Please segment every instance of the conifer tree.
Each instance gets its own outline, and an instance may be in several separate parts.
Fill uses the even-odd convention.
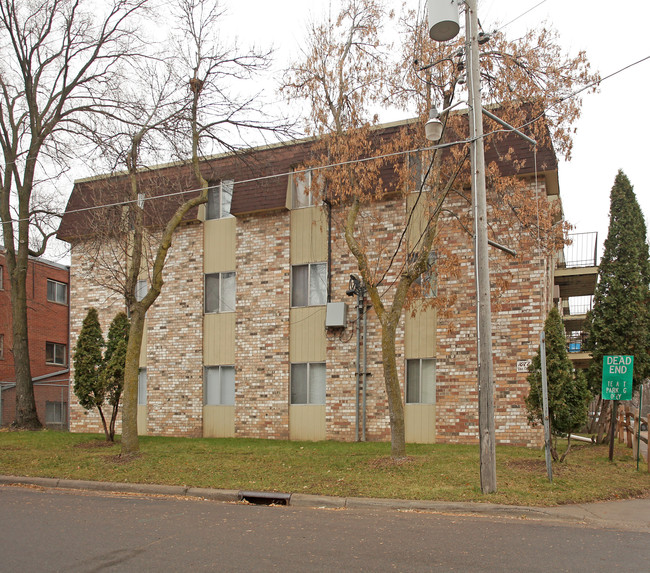
[[[546,363],[548,390],[549,423],[554,439],[551,445],[551,453],[553,460],[562,462],[571,449],[571,433],[576,431],[586,423],[588,403],[590,395],[584,374],[575,372],[567,351],[566,339],[562,319],[557,309],[553,306],[546,320],[544,328],[546,339]],[[539,350],[533,359],[528,378],[530,393],[526,399],[529,421],[543,423],[541,363],[541,358]],[[561,458],[557,451],[557,438],[567,434],[568,446]]]
[[[109,328],[106,344],[106,349],[103,362],[104,366],[101,373],[101,378],[106,398],[112,409],[108,431],[107,440],[114,441],[116,421],[124,385],[124,377],[129,328],[129,322],[125,313],[121,312],[115,316]]]
[[[105,400],[105,388],[101,376],[101,372],[103,365],[102,350],[104,346],[104,342],[99,321],[98,313],[95,308],[90,308],[84,320],[75,348],[73,361],[74,365],[74,392],[79,400],[80,405],[87,410],[98,409],[107,439],[109,435],[106,422],[102,408]]]
[[[650,294],[648,286],[650,281],[650,265],[645,221],[631,184],[626,175],[619,169],[610,197],[610,223],[603,256],[600,264],[598,284],[595,293],[593,310],[589,313],[586,330],[588,335],[586,349],[591,351],[593,359],[588,372],[589,382],[593,390],[599,393],[601,389],[603,355],[634,355],[633,388],[637,387],[650,373],[650,357],[648,353],[650,342]],[[599,417],[599,440],[605,433],[607,404],[602,400],[603,405]],[[614,406],[610,415],[616,415]]]
[[[586,348],[592,352],[593,360],[589,370],[589,382],[594,390],[600,391],[602,378],[602,364],[604,355],[634,355],[633,385],[635,389],[650,373],[650,308],[650,265],[646,226],[643,215],[629,180],[620,169],[610,195],[610,223],[603,256],[600,264],[598,282],[595,292],[593,310],[589,313],[587,328],[588,337]]]

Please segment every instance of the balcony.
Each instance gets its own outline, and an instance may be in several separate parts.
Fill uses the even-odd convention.
[[[571,244],[565,247],[563,251],[559,256],[555,276],[556,297],[561,300],[561,308],[567,339],[567,348],[575,368],[587,368],[591,359],[591,354],[585,351],[586,334],[584,330],[587,314],[591,309],[598,275],[597,256],[597,233],[580,233],[570,235]]]

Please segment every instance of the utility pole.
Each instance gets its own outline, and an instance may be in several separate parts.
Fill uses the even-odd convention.
[[[477,0],[465,0],[466,49],[468,64],[469,121],[471,145],[471,163],[474,217],[475,253],[475,265],[477,296],[477,352],[478,374],[480,462],[480,475],[482,493],[492,493],[497,491],[495,439],[494,404],[494,389],[492,351],[491,310],[488,244],[486,187],[481,95],[480,90],[480,75],[478,33]]]

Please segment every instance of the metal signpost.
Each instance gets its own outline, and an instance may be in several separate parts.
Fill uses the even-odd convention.
[[[618,404],[620,400],[628,401],[632,399],[633,389],[633,367],[634,357],[629,355],[605,355],[603,358],[602,381],[602,387],[601,391],[603,400],[612,400],[609,453],[609,460],[613,461],[614,438],[616,423],[616,416]]]

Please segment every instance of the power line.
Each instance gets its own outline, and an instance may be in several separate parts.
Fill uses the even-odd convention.
[[[542,0],[536,4],[518,16],[506,23],[502,25],[494,31],[499,31],[513,23],[529,13],[541,5],[543,4],[548,0]]]

